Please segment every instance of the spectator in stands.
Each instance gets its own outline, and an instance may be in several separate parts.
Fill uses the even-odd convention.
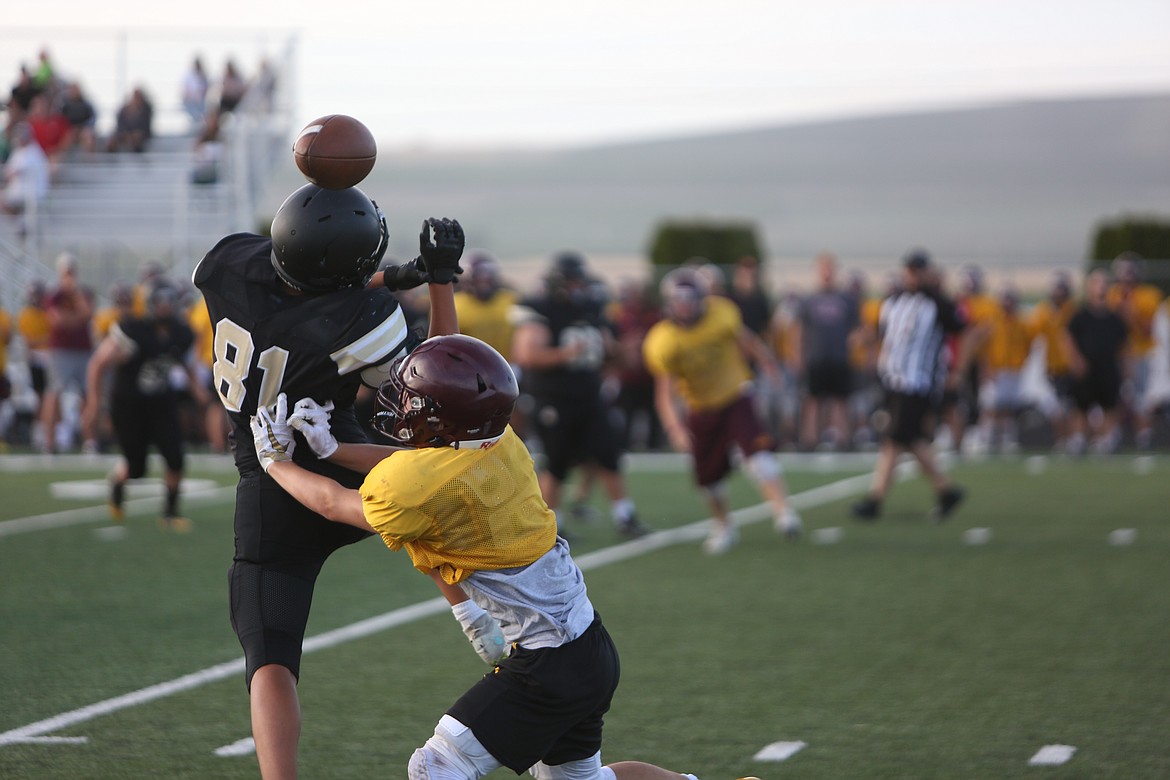
[[[153,135],[153,107],[142,87],[136,87],[117,113],[115,128],[108,142],[108,152],[122,152],[126,151],[141,153],[145,151]]]
[[[28,122],[35,138],[50,162],[50,172],[55,173],[69,141],[71,128],[69,122],[64,115],[54,109],[47,94],[39,94],[32,100],[28,116]]]
[[[1009,285],[1002,290],[998,300],[999,308],[989,330],[985,362],[981,372],[984,378],[984,385],[981,391],[985,397],[981,400],[983,437],[990,451],[1011,451],[1018,445],[1018,438],[1015,423],[1017,415],[1023,409],[1022,384],[1023,369],[1031,350],[1031,344],[1035,335],[1020,312],[1019,295],[1015,288]]]
[[[184,74],[181,85],[181,99],[183,107],[190,119],[192,128],[199,128],[203,127],[209,87],[209,80],[200,57],[196,56],[192,61],[190,68]]]
[[[1149,448],[1152,433],[1150,413],[1145,399],[1150,377],[1150,359],[1154,343],[1153,327],[1155,318],[1164,296],[1159,288],[1143,280],[1144,260],[1138,253],[1124,252],[1115,259],[1112,268],[1115,283],[1108,289],[1107,301],[1110,309],[1118,313],[1128,326],[1128,341],[1123,374],[1122,407],[1132,425],[1135,445],[1142,449]]]
[[[223,144],[221,136],[220,110],[213,108],[204,118],[202,127],[196,139],[193,151],[193,161],[192,182],[196,184],[212,184],[219,181],[221,164],[223,155]]]
[[[1064,335],[1068,324],[1078,307],[1072,299],[1072,283],[1067,273],[1059,272],[1052,280],[1047,296],[1034,307],[1029,317],[1028,327],[1030,332],[1043,343],[1045,349],[1046,373],[1055,395],[1055,405],[1050,414],[1055,447],[1062,450],[1065,446],[1068,433],[1068,414],[1071,402],[1072,378],[1070,371],[1070,361]]]
[[[1082,304],[1071,318],[1066,329],[1065,344],[1073,376],[1072,391],[1074,406],[1070,421],[1070,434],[1067,446],[1069,454],[1083,454],[1090,446],[1094,452],[1105,454],[1114,451],[1118,445],[1117,416],[1124,376],[1125,352],[1133,343],[1127,323],[1123,316],[1109,306],[1110,279],[1107,270],[1098,269],[1091,272],[1086,279]],[[1091,412],[1095,409],[1100,411],[1099,425],[1090,426]]]
[[[48,297],[46,307],[50,324],[48,386],[41,416],[42,432],[42,451],[51,452],[70,441],[74,432],[65,430],[58,437],[58,423],[62,421],[61,396],[63,392],[72,391],[84,396],[86,385],[86,368],[92,352],[91,322],[93,314],[92,302],[78,281],[78,259],[67,251],[59,256],[56,264],[58,274],[57,287]],[[97,448],[92,431],[83,431],[87,447]]]
[[[48,194],[50,185],[50,163],[43,150],[34,138],[31,126],[23,121],[12,130],[13,150],[4,166],[4,194],[2,206],[5,214],[16,215],[34,213]],[[29,227],[22,222],[21,228],[22,236]]]
[[[912,454],[936,492],[935,517],[940,520],[949,516],[964,498],[964,490],[953,483],[937,465],[932,443],[936,404],[944,384],[956,386],[966,371],[974,350],[969,330],[959,338],[959,357],[948,365],[943,356],[946,335],[963,333],[967,326],[955,304],[942,293],[930,257],[923,250],[913,250],[903,260],[903,289],[883,303],[880,316],[881,346],[878,362],[879,377],[886,392],[885,407],[888,418],[869,494],[852,507],[853,517],[863,521],[877,520],[891,484],[897,462],[904,451]]]
[[[92,104],[84,94],[79,82],[73,81],[67,87],[61,104],[60,113],[68,123],[68,130],[64,143],[64,149],[78,148],[85,152],[93,152],[96,144],[95,130],[96,113]]]
[[[25,346],[27,366],[31,387],[37,399],[36,420],[40,419],[46,392],[48,368],[48,351],[51,326],[47,310],[48,291],[45,284],[39,280],[31,283],[26,293],[25,302],[17,317],[17,329]]]
[[[845,405],[854,384],[849,359],[850,342],[859,327],[858,301],[837,286],[837,257],[824,251],[815,260],[818,289],[803,300],[795,324],[798,333],[793,337],[796,348],[795,360],[804,386],[805,395],[801,416],[801,447],[807,450],[816,449],[823,435],[825,443],[835,449],[842,449],[851,438]]]
[[[220,87],[219,109],[221,113],[230,113],[235,110],[247,92],[247,83],[237,69],[233,60],[227,59]]]
[[[646,366],[643,356],[643,343],[649,330],[661,319],[660,308],[653,302],[645,284],[639,280],[627,279],[620,284],[618,298],[612,306],[609,318],[613,323],[617,342],[617,355],[613,372],[619,385],[616,405],[623,417],[623,448],[656,450],[662,447],[664,433],[655,407],[654,394],[654,380]]]
[[[12,87],[7,105],[8,121],[8,131],[10,132],[17,124],[26,120],[33,98],[42,93],[42,89],[37,86],[27,68],[22,65],[16,84]]]
[[[592,462],[599,468],[597,474],[611,501],[611,512],[615,527],[622,535],[639,536],[645,531],[638,518],[620,469],[620,439],[608,416],[608,408],[602,397],[602,365],[613,349],[612,331],[591,291],[591,279],[582,256],[574,252],[562,252],[556,256],[545,278],[546,293],[524,299],[516,306],[517,324],[512,347],[512,358],[524,373],[524,381],[534,400],[533,422],[545,453],[538,478],[545,501],[555,512],[561,504],[562,485],[573,467]]]
[[[55,67],[51,59],[48,49],[42,48],[38,54],[38,61],[37,68],[33,76],[33,81],[39,89],[51,95],[56,91],[58,80]]]

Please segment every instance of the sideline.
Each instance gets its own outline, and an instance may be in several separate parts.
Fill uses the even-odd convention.
[[[233,676],[243,676],[245,669],[244,659],[239,659],[210,667],[184,676],[0,733],[0,746],[32,742],[48,734],[124,709],[144,704]],[[303,643],[304,655],[447,611],[449,605],[441,596],[308,638]],[[582,570],[590,570],[632,558],[673,545],[700,540],[708,532],[711,520],[707,518],[681,527],[655,532],[641,538],[583,555],[576,559]],[[870,475],[864,473],[791,495],[790,500],[795,508],[808,509],[855,494],[869,485]],[[740,526],[771,518],[768,503],[762,503],[732,512],[733,520]],[[908,463],[898,466],[899,479],[910,472]]]

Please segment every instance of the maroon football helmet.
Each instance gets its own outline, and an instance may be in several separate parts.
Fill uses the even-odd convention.
[[[390,377],[379,389],[373,424],[376,429],[397,443],[413,447],[438,447],[461,441],[487,439],[503,434],[518,396],[517,380],[507,361],[491,346],[470,336],[455,334],[428,339],[393,367]]]

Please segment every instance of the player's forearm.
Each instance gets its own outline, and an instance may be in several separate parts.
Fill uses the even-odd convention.
[[[267,472],[286,492],[307,508],[329,520],[344,523],[368,530],[372,530],[365,520],[358,492],[344,487],[330,478],[306,470],[291,461],[280,461],[271,464]],[[354,496],[357,500],[355,510]]]
[[[327,458],[330,462],[361,474],[366,474],[387,457],[401,448],[369,443],[350,443],[340,442],[336,451]]]
[[[453,284],[428,284],[428,290],[430,301],[430,312],[429,337],[454,334],[459,332],[458,319],[454,301]]]

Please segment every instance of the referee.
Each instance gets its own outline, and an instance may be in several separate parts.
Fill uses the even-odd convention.
[[[886,300],[881,307],[879,323],[882,344],[878,359],[878,372],[885,397],[884,408],[888,418],[869,494],[853,506],[853,514],[858,520],[873,521],[880,515],[882,502],[887,494],[898,457],[904,452],[911,453],[933,485],[938,500],[933,515],[940,520],[946,518],[964,498],[964,491],[938,469],[931,441],[937,402],[945,387],[953,387],[963,375],[972,354],[971,332],[953,303],[938,288],[938,275],[927,253],[914,249],[903,260],[903,289]],[[954,360],[949,360],[951,344],[958,354]]]

